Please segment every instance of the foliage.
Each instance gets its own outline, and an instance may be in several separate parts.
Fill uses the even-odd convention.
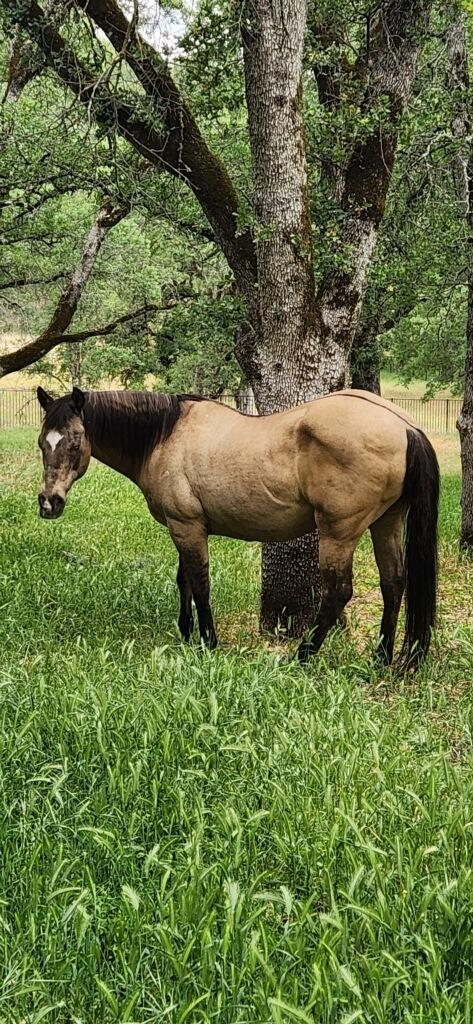
[[[231,294],[230,283],[214,253],[193,251],[172,224],[160,222],[149,224],[138,210],[125,220],[108,236],[95,270],[92,286],[88,288],[74,323],[74,330],[93,323],[106,323],[127,310],[150,304],[162,305],[164,310],[123,325],[111,338],[82,345],[82,381],[86,386],[95,387],[116,382],[128,387],[153,386],[179,390],[187,389],[215,393],[226,388],[237,389],[241,376],[233,356],[234,332],[242,316],[241,305]],[[64,344],[58,351],[32,368],[33,373],[53,374],[67,385],[69,379],[71,350]],[[165,308],[169,302],[176,302],[175,307]],[[40,316],[45,317],[44,303]]]
[[[352,631],[334,632],[319,660],[305,672],[280,649],[267,649],[256,632],[259,554],[255,545],[212,539],[213,599],[223,647],[212,654],[178,643],[176,628],[175,554],[164,531],[153,522],[138,492],[125,480],[98,466],[73,491],[64,519],[53,525],[39,521],[34,501],[41,467],[33,433],[4,434],[0,523],[0,574],[8,601],[0,621],[2,653],[0,723],[2,750],[2,1008],[6,1020],[93,1021],[247,1022],[401,1021],[459,1024],[471,1016],[473,953],[471,941],[472,858],[471,679],[473,636],[471,625],[456,626],[457,606],[471,610],[471,580],[455,560],[459,486],[457,475],[444,480],[441,531],[443,593],[439,636],[434,653],[415,682],[380,677],[355,642],[363,625],[372,640],[379,625],[379,599],[371,604],[376,571],[366,544],[356,567],[357,589],[363,593]]]
[[[426,379],[428,394],[446,385],[461,394],[465,349],[467,246],[466,228],[457,197],[453,173],[453,162],[458,145],[452,133],[456,97],[450,87],[451,72],[446,46],[438,47],[437,34],[427,49],[419,75],[415,96],[404,118],[399,150],[385,216],[376,253],[371,267],[362,316],[362,325],[379,337],[381,359],[406,382],[416,378]],[[442,40],[455,12],[439,10],[433,27]]]
[[[400,379],[405,383],[415,379],[426,379],[425,395],[430,396],[448,384],[454,394],[461,394],[463,389],[464,358],[465,352],[465,327],[467,311],[466,285],[452,289],[450,294],[439,295],[438,305],[431,301],[427,307],[419,306],[407,317],[401,320],[396,330],[382,339],[389,354],[390,365],[394,367]]]
[[[20,277],[45,278],[71,269],[103,195],[129,204],[132,212],[108,238],[74,322],[74,329],[106,321],[128,309],[185,291],[185,304],[166,314],[122,329],[106,341],[89,341],[82,349],[83,380],[91,385],[112,380],[131,386],[199,387],[210,392],[237,388],[242,378],[234,356],[234,333],[246,314],[242,303],[235,300],[227,267],[212,241],[198,203],[181,182],[147,168],[131,147],[110,131],[98,130],[83,109],[59,86],[53,72],[44,72],[28,84],[18,101],[4,106],[1,158],[3,255],[0,282]],[[451,129],[453,109],[444,36],[453,12],[435,4],[431,32],[420,67],[415,94],[403,120],[393,181],[364,305],[363,320],[374,324],[386,364],[406,380],[421,375],[432,389],[447,384],[461,391],[464,347],[465,282],[464,235],[453,186],[452,161],[455,150]],[[305,59],[305,121],[316,274],[319,281],[328,266],[349,269],[352,254],[345,233],[345,215],[333,190],[337,165],[342,166],[355,138],[360,141],[386,116],[379,104],[366,113],[363,106],[363,62],[370,48],[365,3],[310,3]],[[245,106],[238,8],[227,0],[202,0],[194,10],[168,3],[166,11],[176,13],[185,29],[177,51],[171,55],[174,75],[188,97],[208,142],[224,160],[241,194],[240,230],[251,223],[251,173]],[[19,334],[39,332],[60,293],[61,282],[0,292],[0,328]],[[80,19],[72,11],[63,27],[81,53],[103,70],[111,61],[111,49],[103,39],[95,38],[93,49]],[[110,71],[114,87],[141,102],[126,66]],[[42,369],[65,379],[70,371],[70,353],[67,349],[42,364]],[[336,102],[321,104],[318,86],[321,74],[330,82]],[[144,29],[154,38],[154,4],[142,6]],[[10,46],[2,40],[0,62],[5,86]]]
[[[64,117],[65,94],[50,74],[31,81],[17,102],[5,106],[3,146],[0,155],[0,170],[4,200],[1,223],[3,250],[0,284],[20,279],[45,281],[63,272],[65,277],[74,269],[87,233],[104,195],[130,206],[132,212],[108,235],[73,323],[73,330],[104,324],[131,309],[183,299],[177,309],[127,324],[105,341],[87,342],[81,349],[82,380],[93,387],[113,381],[130,387],[148,386],[201,389],[213,394],[227,387],[237,390],[242,375],[233,356],[234,332],[243,315],[241,304],[232,298],[231,280],[222,258],[205,233],[202,216],[184,186],[152,174],[140,164],[131,148],[96,131],[82,111],[73,104]],[[60,296],[65,280],[0,291],[0,330],[22,337],[41,332]],[[71,350],[65,345],[34,367],[67,386],[70,382]],[[6,76],[7,48],[4,41],[0,65]]]

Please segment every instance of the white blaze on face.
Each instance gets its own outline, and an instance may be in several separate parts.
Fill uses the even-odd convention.
[[[50,430],[46,436],[46,440],[49,444],[53,452],[61,440],[63,439],[64,435],[55,430]]]

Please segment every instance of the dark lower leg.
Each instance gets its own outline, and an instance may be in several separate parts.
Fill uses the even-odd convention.
[[[403,504],[398,502],[374,523],[370,527],[376,561],[379,569],[381,590],[383,598],[383,613],[380,631],[380,637],[375,653],[376,659],[387,665],[392,663],[398,618],[404,590],[404,575],[402,542],[403,522]]]
[[[179,629],[186,642],[188,642],[194,627],[192,609],[192,591],[186,570],[183,555],[179,555],[179,565],[177,575],[177,582],[180,593],[180,612],[178,621]]]
[[[194,520],[187,522],[180,519],[175,519],[170,516],[166,519],[169,530],[180,557],[180,566],[183,566],[188,587],[190,587],[197,612],[200,634],[205,644],[211,648],[216,647],[217,641],[210,604],[209,562],[208,557],[208,536],[203,522]],[[186,601],[188,597],[186,592]]]
[[[380,631],[380,638],[375,653],[377,658],[384,664],[391,664],[393,657],[394,646],[398,617],[404,590],[404,577],[399,577],[393,580],[381,580],[381,588],[384,604],[384,608]]]
[[[197,551],[191,551],[186,554],[186,568],[192,589],[193,596],[196,607],[200,633],[202,640],[211,649],[216,648],[217,640],[210,603],[209,563],[207,558]]]
[[[316,654],[320,648],[328,632],[336,622],[352,595],[352,558],[342,566],[321,567],[322,591],[321,603],[314,627],[309,638],[302,642],[298,650],[298,657],[301,662],[306,662],[309,656]]]
[[[217,638],[214,626],[213,618],[209,600],[209,586],[208,563],[204,566],[196,566],[191,575],[192,587],[197,613],[201,638],[210,649],[214,649],[217,645]]]

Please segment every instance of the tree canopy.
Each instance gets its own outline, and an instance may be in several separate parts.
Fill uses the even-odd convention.
[[[236,293],[232,275],[195,197],[177,175],[158,174],[112,126],[101,124],[64,87],[39,50],[33,52],[26,31],[16,27],[14,37],[5,22],[1,59],[4,97],[0,165],[2,197],[0,307],[2,330],[23,338],[41,332],[77,262],[87,234],[104,199],[123,206],[127,213],[106,237],[74,317],[73,332],[99,328],[135,310],[143,311],[107,336],[83,344],[81,361],[83,380],[91,385],[110,378],[135,387],[152,378],[163,387],[198,387],[211,393],[239,387],[243,375],[235,356],[235,338],[245,321],[245,304]],[[362,323],[374,332],[381,359],[407,380],[416,376],[427,380],[431,389],[449,384],[461,391],[463,366],[466,277],[452,167],[451,95],[445,41],[450,12],[437,7],[419,68],[414,95],[403,120],[392,186],[365,297]],[[377,107],[360,116],[360,55],[369,43],[363,5],[324,4],[310,7],[304,54],[305,125],[315,274],[319,284],[328,269],[348,267],[351,256],[337,194],[337,175],[354,140],[367,136],[381,116]],[[176,81],[187,97],[210,149],[218,154],[239,191],[239,233],[254,220],[251,208],[251,166],[238,12],[233,4],[204,2],[181,14],[179,44],[170,57]],[[91,38],[79,4],[56,8],[55,23],[118,97],[134,91],[138,109],[146,102],[136,89],[134,73],[103,35]],[[62,344],[57,354],[43,358],[38,366],[67,382],[71,361],[71,349]],[[143,32],[153,43],[157,37],[154,4],[139,7]],[[26,66],[30,78],[20,79]]]

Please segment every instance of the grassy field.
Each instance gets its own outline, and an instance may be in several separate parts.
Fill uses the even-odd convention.
[[[396,374],[386,371],[382,371],[381,376],[381,390],[383,395],[388,396],[395,401],[398,398],[424,398],[428,384],[423,380],[414,380],[407,385],[402,383],[399,379]],[[437,392],[435,397],[442,398],[448,398],[452,397],[452,393],[450,389],[446,388]]]
[[[347,630],[334,632],[317,660],[302,670],[283,646],[257,636],[258,548],[214,538],[211,545],[213,602],[222,647],[213,654],[179,644],[176,623],[175,555],[166,533],[152,521],[137,490],[113,473],[95,465],[71,495],[65,515],[58,523],[41,522],[35,513],[40,467],[34,432],[5,432],[0,444],[0,786],[0,1021],[8,1024],[146,1022],[242,1024],[468,1023],[473,1020],[473,766],[472,757],[473,573],[471,564],[458,562],[459,483],[456,451],[440,447],[443,468],[440,623],[431,658],[413,682],[375,672],[369,657],[381,616],[375,569],[368,541],[361,546],[356,568],[356,594]]]

